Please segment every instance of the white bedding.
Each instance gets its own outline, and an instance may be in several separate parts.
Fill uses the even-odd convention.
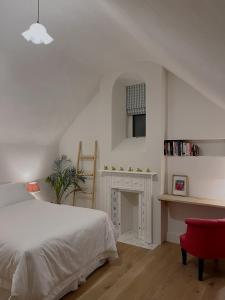
[[[0,287],[11,291],[11,295],[10,300],[51,300],[59,299],[68,288],[75,289],[79,281],[100,265],[102,260],[117,257],[116,243],[112,224],[106,213],[100,211],[82,208],[73,208],[65,205],[60,206],[32,199],[32,200],[17,203],[0,209]]]

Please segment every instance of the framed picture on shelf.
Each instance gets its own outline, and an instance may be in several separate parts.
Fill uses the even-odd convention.
[[[173,175],[172,186],[172,193],[173,195],[186,196],[188,195],[188,176],[182,175]]]

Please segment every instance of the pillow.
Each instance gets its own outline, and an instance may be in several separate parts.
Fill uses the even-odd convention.
[[[18,183],[14,184],[10,184],[0,185],[0,208],[3,207],[15,204],[16,203],[29,200],[34,199],[34,198],[31,194],[26,191],[25,184],[21,183]]]

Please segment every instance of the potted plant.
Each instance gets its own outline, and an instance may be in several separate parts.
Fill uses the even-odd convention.
[[[83,182],[84,184],[86,179],[83,175],[81,171],[77,171],[75,167],[72,164],[71,160],[67,158],[66,154],[61,156],[54,161],[53,168],[52,166],[53,173],[46,178],[46,182],[49,183],[54,190],[56,195],[56,200],[57,204],[61,204],[61,202],[64,195],[66,199],[71,193],[82,189],[81,188],[80,183]]]

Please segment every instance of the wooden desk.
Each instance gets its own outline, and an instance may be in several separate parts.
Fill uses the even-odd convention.
[[[225,208],[225,200],[208,199],[204,198],[187,197],[179,196],[164,194],[159,197],[159,200],[167,203],[171,202],[175,203],[196,205],[213,207],[224,208]]]

